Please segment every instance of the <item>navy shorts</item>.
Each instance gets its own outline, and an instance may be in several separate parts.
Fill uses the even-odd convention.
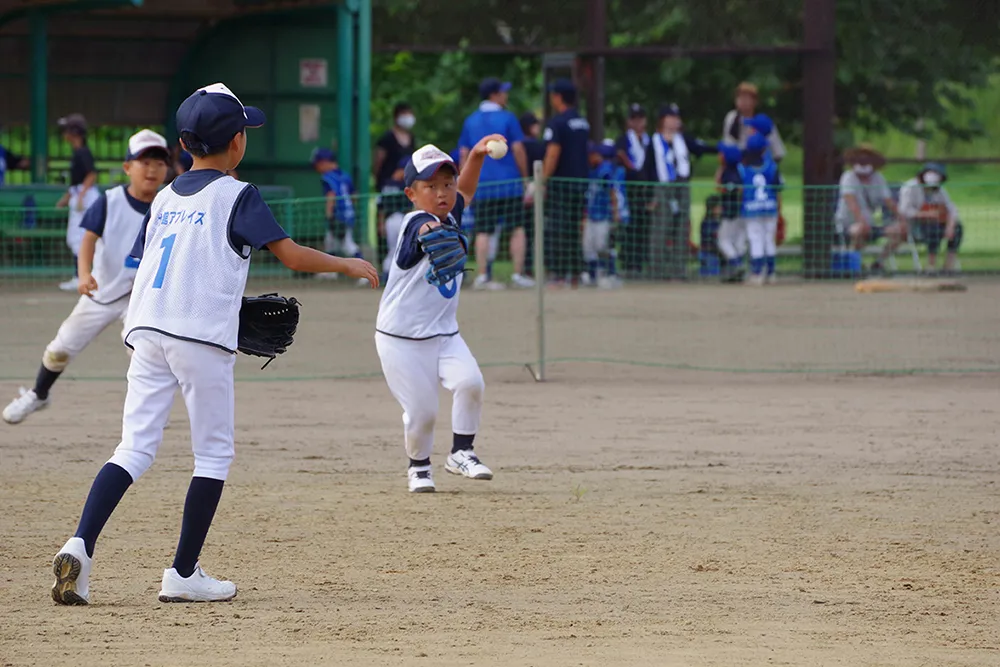
[[[915,226],[915,240],[926,244],[929,253],[937,254],[941,244],[945,237],[945,233],[946,225],[938,223],[930,223],[924,222]],[[953,238],[947,241],[947,248],[949,252],[956,252],[959,248],[961,244],[963,235],[963,227],[961,223],[957,221]]]

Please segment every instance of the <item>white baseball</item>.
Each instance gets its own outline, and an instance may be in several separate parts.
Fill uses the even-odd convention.
[[[498,160],[503,158],[508,153],[508,147],[506,143],[498,140],[492,140],[487,143],[486,148],[491,158]]]

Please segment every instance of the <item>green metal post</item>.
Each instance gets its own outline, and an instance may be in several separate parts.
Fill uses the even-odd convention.
[[[369,192],[372,153],[370,144],[372,53],[372,0],[360,0],[358,11],[357,68],[357,117],[358,187],[363,196]]]
[[[338,144],[337,149],[341,169],[349,174],[353,174],[355,165],[354,136],[354,56],[354,25],[353,14],[346,2],[337,6],[337,84],[336,89],[338,113]]]
[[[360,194],[363,198],[370,192],[372,152],[370,128],[371,123],[372,55],[372,0],[360,0],[358,10],[357,69],[357,131],[356,138],[358,175],[356,182]],[[377,246],[377,225],[373,224],[369,226],[369,242],[373,248]]]
[[[33,11],[30,16],[31,52],[31,88],[30,92],[31,108],[31,170],[33,183],[45,183],[47,174],[48,139],[47,122],[48,118],[47,97],[48,75],[48,56],[47,17],[40,11]]]

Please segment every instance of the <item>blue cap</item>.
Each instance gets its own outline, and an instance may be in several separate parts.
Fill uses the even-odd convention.
[[[490,96],[497,93],[503,93],[507,92],[512,88],[512,84],[509,82],[503,82],[499,79],[495,77],[488,77],[481,82],[479,86],[479,90],[481,97],[485,100]]]
[[[591,142],[589,145],[589,152],[597,154],[604,158],[612,158],[615,156],[616,150],[613,142],[610,143],[606,142]]]
[[[746,147],[747,152],[752,153],[760,153],[766,150],[769,144],[767,136],[761,133],[758,133],[750,136],[747,140]]]
[[[414,182],[419,180],[428,181],[441,167],[448,167],[457,175],[459,170],[452,158],[436,146],[428,144],[422,147],[413,153],[412,158],[406,165],[404,169],[404,180],[406,187],[411,187]]]
[[[742,154],[738,146],[727,144],[724,142],[719,142],[717,147],[724,160],[727,165],[735,165],[740,163],[742,159]]]
[[[757,132],[765,136],[769,136],[772,132],[774,128],[773,122],[766,114],[758,114],[752,117],[744,119],[743,123],[745,126],[753,128]]]
[[[236,96],[222,83],[217,83],[198,90],[181,103],[176,114],[176,124],[179,133],[187,132],[196,136],[201,142],[203,148],[206,152],[226,146],[236,134],[247,128],[254,128],[262,126],[266,120],[264,113],[256,107],[244,106]]]
[[[548,91],[563,94],[575,94],[577,91],[576,87],[570,79],[560,78],[555,81],[548,86]]]
[[[338,158],[336,152],[329,148],[318,147],[311,153],[310,164],[315,165],[321,161],[337,162]]]

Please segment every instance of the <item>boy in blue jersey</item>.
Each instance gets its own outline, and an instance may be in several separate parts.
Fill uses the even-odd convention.
[[[722,279],[726,282],[734,282],[742,280],[744,273],[743,263],[747,248],[746,222],[741,216],[741,196],[742,176],[738,168],[742,160],[742,151],[736,146],[720,142],[718,146],[721,169],[718,175],[718,186],[721,208],[718,235],[718,248],[726,262],[722,272]]]
[[[767,153],[768,143],[766,135],[758,133],[749,137],[742,161],[738,168],[742,182],[741,215],[746,224],[751,256],[751,274],[748,278],[748,283],[757,286],[776,281],[776,238],[779,209],[779,189],[784,184],[777,165]]]
[[[328,230],[324,244],[324,250],[329,254],[339,253],[343,256],[362,258],[359,247],[352,236],[357,217],[354,199],[356,191],[351,177],[340,169],[337,153],[327,148],[318,148],[313,151],[311,162],[314,168],[321,176],[321,184],[325,200],[325,216],[328,223]],[[367,281],[359,280],[358,286],[367,286]]]
[[[580,276],[583,285],[596,285],[603,288],[617,287],[616,254],[612,246],[612,225],[621,222],[620,183],[616,182],[615,176],[616,168],[613,162],[615,146],[607,144],[592,144],[589,150],[589,161],[591,168],[587,193],[582,248],[587,270]]]

